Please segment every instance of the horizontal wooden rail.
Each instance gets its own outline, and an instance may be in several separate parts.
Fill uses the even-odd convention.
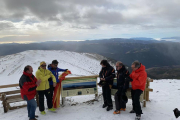
[[[7,96],[6,99],[9,100],[10,99],[21,98],[21,95],[14,95],[12,96]]]
[[[13,91],[1,92],[0,95],[3,93],[7,95],[15,94],[20,93],[20,90],[15,90]]]
[[[88,76],[76,77],[69,77],[65,78],[66,80],[77,79],[92,78],[96,78],[100,76],[96,75],[92,75],[94,76]]]
[[[5,88],[12,87],[16,87],[20,85],[18,84],[11,84],[9,85],[4,85],[0,86],[0,88]]]
[[[153,89],[149,88],[146,88],[146,92],[147,91],[153,92]]]

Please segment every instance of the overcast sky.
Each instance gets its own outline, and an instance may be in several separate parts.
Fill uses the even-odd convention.
[[[142,37],[150,37],[157,38],[179,36],[180,30],[180,0],[0,0],[0,42],[24,42],[22,41],[30,42],[34,41],[38,42],[42,41],[61,40],[79,40],[111,38],[119,38]]]

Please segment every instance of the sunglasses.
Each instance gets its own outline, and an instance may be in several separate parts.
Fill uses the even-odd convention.
[[[46,65],[41,65],[41,67],[46,67]]]
[[[57,64],[52,64],[57,67],[59,65]]]

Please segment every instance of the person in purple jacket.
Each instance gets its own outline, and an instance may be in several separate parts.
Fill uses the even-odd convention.
[[[53,60],[51,64],[48,65],[48,70],[50,70],[55,77],[56,78],[56,82],[59,83],[60,82],[58,78],[59,75],[58,72],[64,72],[68,70],[69,69],[64,69],[58,68],[58,63],[60,63],[56,60]],[[55,87],[53,87],[53,83],[52,78],[49,78],[50,90],[51,98],[53,98],[53,94],[54,90]]]

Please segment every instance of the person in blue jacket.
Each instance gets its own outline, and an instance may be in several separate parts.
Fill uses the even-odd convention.
[[[55,77],[56,78],[56,82],[59,83],[60,82],[58,78],[59,75],[58,72],[64,72],[68,70],[69,69],[64,69],[58,68],[58,63],[60,63],[56,60],[53,60],[51,64],[49,65],[48,66],[48,70],[50,70]],[[51,97],[52,99],[53,97],[53,95],[55,87],[53,87],[53,83],[52,78],[49,78],[50,89]]]

